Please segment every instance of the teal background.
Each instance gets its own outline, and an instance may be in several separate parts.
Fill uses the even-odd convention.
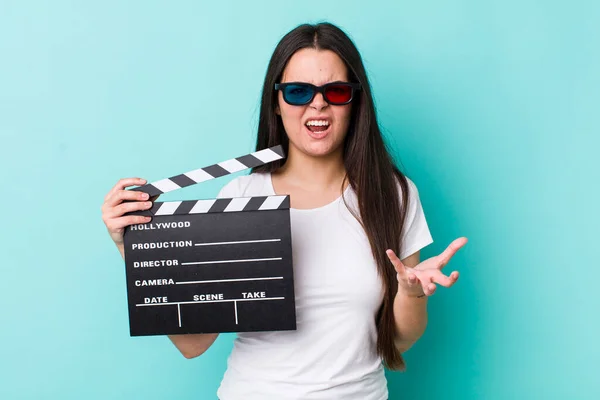
[[[0,5],[0,169],[2,190],[0,376],[0,399],[214,399],[234,335],[223,335],[203,357],[186,361],[165,337],[129,338],[123,262],[102,224],[100,209],[105,194],[123,176],[141,176],[152,181],[244,154],[253,149],[260,91],[268,59],[280,37],[299,23],[329,20],[347,30],[361,51],[372,83],[381,123],[406,174],[416,182],[435,242],[422,251],[422,258],[439,254],[455,237],[468,236],[470,242],[448,266],[463,273],[455,288],[440,290],[430,301],[430,324],[424,337],[407,353],[408,372],[388,373],[390,399],[599,399],[600,393],[598,374],[600,319],[598,244],[600,55],[600,8],[595,1],[312,1],[294,2],[106,1],[102,2],[1,0]],[[229,177],[163,196],[166,201],[212,197]]]

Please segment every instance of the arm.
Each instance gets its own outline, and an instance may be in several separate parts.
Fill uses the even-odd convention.
[[[393,310],[396,329],[396,346],[400,352],[408,350],[424,333],[427,323],[427,297],[433,295],[436,290],[436,284],[446,287],[451,287],[457,280],[459,275],[457,271],[453,271],[449,276],[444,275],[441,270],[456,252],[467,243],[467,238],[461,237],[453,241],[440,255],[432,257],[419,263],[419,251],[401,261],[392,250],[387,249],[387,255],[396,269],[398,282],[398,291],[395,298]]]
[[[185,358],[190,359],[202,355],[214,342],[218,338],[218,333],[214,333],[212,334],[194,334],[172,335],[168,335],[169,338]]]
[[[413,294],[406,293],[403,291],[399,290],[395,298],[393,307],[394,311],[394,317],[396,330],[395,335],[395,343],[397,348],[400,353],[404,353],[422,336],[426,328],[427,322],[427,295],[420,298]],[[406,267],[413,268],[419,264],[420,252],[417,252],[401,261]]]

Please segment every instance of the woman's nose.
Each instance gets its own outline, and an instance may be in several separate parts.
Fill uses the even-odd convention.
[[[315,109],[317,110],[321,110],[327,106],[328,104],[324,99],[323,95],[320,93],[316,93],[313,99],[310,104],[310,107]]]

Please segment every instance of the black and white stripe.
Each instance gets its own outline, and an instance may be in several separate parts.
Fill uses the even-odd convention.
[[[290,209],[290,204],[289,195],[276,195],[272,196],[264,196],[214,199],[183,201],[161,202],[155,202],[152,208],[148,210],[133,212],[129,214],[134,215],[155,216],[200,214],[226,212],[258,211]]]
[[[277,146],[255,152],[239,157],[228,160],[206,167],[168,178],[157,181],[132,189],[132,190],[144,192],[152,196],[158,195],[230,174],[246,169],[255,167],[284,158],[284,152],[282,146]]]

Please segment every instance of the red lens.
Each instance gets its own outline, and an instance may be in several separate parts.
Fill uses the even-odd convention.
[[[330,103],[346,103],[350,101],[352,97],[352,89],[349,85],[339,84],[334,84],[327,87],[324,92],[325,96]]]

